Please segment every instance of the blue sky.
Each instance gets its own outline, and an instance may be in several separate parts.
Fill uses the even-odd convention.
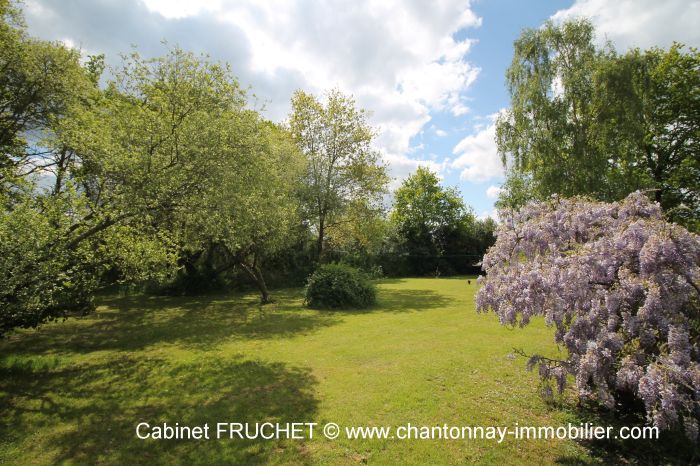
[[[381,151],[394,179],[392,188],[419,166],[427,166],[439,173],[445,185],[457,187],[478,216],[496,215],[493,206],[503,175],[494,140],[494,116],[510,104],[503,77],[512,57],[512,44],[523,28],[536,28],[551,17],[555,22],[582,15],[592,19],[599,43],[609,39],[617,48],[668,46],[674,40],[700,47],[700,0],[527,0],[344,0],[328,1],[294,0],[25,0],[24,7],[30,34],[52,40],[60,40],[86,54],[105,53],[109,64],[118,65],[120,53],[130,51],[133,44],[145,56],[161,55],[165,51],[162,40],[231,64],[241,83],[255,94],[254,106],[264,105],[267,118],[281,122],[288,116],[291,93],[298,88],[319,95],[333,87],[354,95],[359,105],[372,112],[371,123],[380,130],[375,147]]]
[[[512,44],[523,28],[537,28],[558,11],[568,8],[573,4],[573,0],[559,0],[526,2],[514,0],[483,0],[472,3],[472,10],[483,19],[479,27],[463,29],[454,35],[460,40],[469,39],[475,40],[468,53],[468,60],[480,68],[478,77],[466,92],[470,111],[465,115],[456,117],[448,112],[440,112],[433,115],[432,125],[447,132],[446,136],[440,137],[433,131],[427,131],[412,140],[413,145],[423,143],[429,153],[451,156],[454,148],[464,137],[477,134],[492,123],[488,117],[509,106],[509,97],[505,83],[505,72],[512,59]],[[460,179],[460,170],[445,170],[443,183],[458,187],[466,201],[478,215],[486,215],[493,212],[493,204],[496,191],[493,187],[499,187],[503,177],[497,176],[482,180],[468,180]],[[489,193],[491,197],[487,196],[488,187],[492,187]]]

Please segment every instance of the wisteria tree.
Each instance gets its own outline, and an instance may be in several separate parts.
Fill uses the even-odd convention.
[[[617,203],[596,202],[581,198],[565,199],[554,198],[544,203],[530,203],[518,212],[507,212],[497,231],[497,241],[484,257],[483,268],[486,273],[476,299],[479,312],[494,311],[503,325],[526,326],[534,316],[544,316],[546,323],[556,328],[555,341],[566,348],[568,355],[563,361],[533,354],[528,364],[530,368],[537,367],[549,391],[554,382],[559,391],[563,391],[571,374],[580,400],[596,399],[612,409],[623,392],[643,400],[649,422],[663,430],[681,428],[690,439],[697,440],[700,413],[700,237],[675,224],[665,221],[660,206],[638,192]]]

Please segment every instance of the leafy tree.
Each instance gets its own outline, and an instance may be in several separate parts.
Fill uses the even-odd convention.
[[[312,95],[297,90],[292,99],[292,113],[289,120],[290,129],[293,137],[308,161],[304,183],[300,193],[305,214],[315,228],[317,235],[317,259],[322,260],[327,230],[346,220],[349,208],[361,205],[368,212],[376,212],[380,205],[388,180],[385,166],[381,164],[379,153],[371,148],[371,143],[375,135],[374,131],[368,124],[366,111],[357,108],[352,97],[344,95],[339,90],[333,90],[328,93],[325,105]]]
[[[202,209],[206,194],[217,189],[222,169],[228,161],[241,156],[237,150],[239,122],[245,113],[243,93],[225,68],[174,48],[166,57],[143,61],[136,53],[125,59],[124,64],[104,91],[94,88],[59,119],[52,121],[51,134],[41,143],[66,163],[57,167],[55,187],[47,195],[30,189],[22,201],[4,213],[2,220],[4,231],[10,234],[18,229],[29,233],[19,244],[20,248],[0,261],[3,280],[0,284],[0,294],[5,320],[3,331],[16,326],[36,325],[75,307],[88,311],[91,306],[90,297],[101,275],[109,269],[119,280],[142,280],[148,277],[163,278],[173,271],[183,229],[175,228]],[[100,68],[99,61],[92,60],[85,71],[88,81],[97,82],[92,72]],[[33,269],[46,270],[45,274],[31,274]],[[30,246],[38,249],[30,255],[26,251]]]
[[[298,219],[294,195],[303,162],[297,148],[286,131],[260,118],[256,111],[244,109],[245,95],[227,68],[193,56],[176,48],[164,57],[145,61],[133,53],[106,92],[103,101],[81,120],[73,133],[79,138],[86,133],[83,128],[90,127],[92,132],[88,139],[78,139],[86,164],[92,168],[86,184],[93,196],[104,200],[103,218],[93,229],[114,221],[129,223],[146,219],[174,237],[186,271],[201,258],[206,258],[209,269],[206,281],[236,266],[247,272],[260,289],[263,303],[271,300],[262,272],[261,263],[265,255],[276,251],[292,238],[289,232]],[[120,178],[118,184],[111,179],[112,173]]]
[[[568,199],[557,198],[541,203],[531,202],[517,213],[510,212],[497,229],[497,242],[484,257],[485,278],[476,299],[479,312],[492,310],[503,324],[525,326],[536,316],[543,316],[547,324],[556,328],[554,339],[568,351],[562,359],[533,354],[528,364],[530,368],[538,366],[547,396],[553,394],[550,382],[554,379],[560,393],[568,383],[568,375],[573,375],[577,392],[581,400],[594,399],[611,408],[620,406],[625,394],[642,401],[649,421],[663,430],[682,427],[689,438],[697,440],[700,411],[700,237],[675,224],[665,221],[659,206],[637,191],[621,202],[607,203],[578,198]]]
[[[248,111],[244,113],[236,128],[237,143],[233,155],[224,160],[211,189],[202,197],[203,205],[189,220],[187,249],[196,255],[206,253],[213,268],[209,274],[211,278],[234,267],[238,267],[245,271],[260,290],[262,303],[273,302],[263,275],[263,261],[291,244],[297,239],[293,233],[295,226],[301,222],[295,193],[304,168],[304,160],[287,131],[269,122],[261,120],[255,112]]]
[[[326,257],[332,260],[336,259],[367,271],[378,272],[377,256],[381,251],[387,237],[390,227],[383,208],[374,208],[362,202],[351,203],[343,214],[327,231],[328,244]]]
[[[617,200],[638,189],[653,190],[657,201],[670,212],[670,218],[695,228],[700,218],[700,196],[698,189],[698,137],[700,125],[700,56],[694,48],[684,54],[682,45],[674,44],[667,52],[656,48],[645,51],[633,50],[619,56],[610,45],[599,51],[593,44],[593,28],[590,22],[581,20],[557,26],[550,22],[540,29],[524,31],[515,43],[513,61],[506,75],[511,95],[511,109],[497,121],[497,143],[504,162],[509,164],[509,178],[502,193],[501,205],[523,205],[524,198],[546,199],[549,195],[589,195],[602,200]]]
[[[96,215],[75,173],[79,169],[83,171],[88,169],[76,162],[74,150],[66,145],[62,137],[63,128],[98,93],[96,85],[100,69],[100,57],[91,58],[85,68],[80,66],[78,53],[60,44],[37,40],[26,36],[20,12],[8,2],[2,1],[0,5],[0,64],[3,69],[0,87],[0,227],[0,336],[17,327],[33,327],[47,320],[63,317],[70,312],[85,312],[91,309],[91,295],[110,258],[126,266],[125,258],[135,251],[127,247],[139,243],[140,254],[130,271],[137,275],[149,268],[161,268],[168,254],[144,255],[153,244],[150,238],[140,239],[140,235],[128,228],[115,229],[107,236],[98,237],[81,228],[81,222]],[[46,192],[38,188],[35,182],[37,178],[49,179],[51,172],[55,177],[54,188]]]
[[[0,87],[0,196],[10,196],[15,197],[19,194],[17,190],[26,184],[28,175],[39,173],[54,165],[52,158],[53,152],[42,144],[42,139],[66,113],[70,111],[70,107],[87,95],[94,84],[79,63],[80,53],[61,44],[34,39],[27,35],[21,13],[17,7],[8,0],[0,0]]]
[[[498,118],[497,125],[497,143],[505,165],[510,156],[515,174],[523,172],[531,176],[535,197],[545,197],[552,193],[565,195],[606,193],[618,189],[626,193],[627,186],[608,186],[608,156],[598,150],[593,133],[596,120],[594,103],[591,97],[594,93],[593,77],[600,54],[593,45],[593,26],[587,21],[566,22],[561,28],[548,21],[541,29],[525,29],[514,43],[514,57],[506,75],[507,84],[511,95],[511,108]]]
[[[675,43],[666,51],[656,48],[644,51],[634,49],[621,56],[611,53],[602,61],[596,74],[596,105],[599,116],[601,151],[607,154],[614,154],[617,165],[627,167],[636,185],[653,190],[655,199],[669,214],[671,219],[685,224],[696,231],[700,228],[700,53],[691,47],[685,54],[682,45]]]
[[[232,156],[237,142],[235,129],[245,101],[243,93],[226,68],[176,48],[163,57],[145,60],[135,53],[125,58],[121,69],[115,70],[115,77],[91,105],[61,126],[61,140],[66,146],[75,148],[81,159],[80,168],[74,175],[90,201],[93,213],[75,230],[83,235],[93,234],[116,223],[131,221],[160,221],[173,212],[185,214],[193,211],[201,199],[203,190],[216,189],[208,183],[217,177],[223,161]]]
[[[395,192],[391,221],[396,227],[401,249],[410,256],[411,273],[420,275],[433,272],[438,268],[442,257],[448,258],[447,265],[454,269],[458,263],[477,262],[484,251],[476,238],[477,221],[471,211],[467,209],[459,193],[456,188],[443,188],[440,184],[437,175],[426,168],[419,167],[416,172],[407,178]]]

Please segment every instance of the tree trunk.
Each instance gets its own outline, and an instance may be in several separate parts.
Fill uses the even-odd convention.
[[[325,226],[325,219],[321,216],[319,224],[319,232],[317,242],[317,262],[320,263],[322,258],[324,242]]]
[[[53,195],[56,196],[60,194],[63,188],[63,180],[66,169],[65,165],[66,161],[66,152],[64,148],[61,153],[57,162],[56,177],[54,186],[53,191]]]
[[[268,304],[274,302],[271,297],[266,285],[264,278],[260,269],[255,260],[251,266],[243,261],[240,262],[240,265],[248,274],[251,277],[258,288],[261,294],[261,304]]]

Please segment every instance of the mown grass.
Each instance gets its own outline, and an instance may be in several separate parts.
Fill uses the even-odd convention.
[[[237,294],[202,298],[104,297],[96,314],[18,333],[0,345],[0,464],[419,464],[579,464],[607,460],[597,449],[574,441],[506,439],[501,445],[489,440],[328,440],[317,434],[313,440],[139,440],[134,428],[139,421],[197,425],[220,422],[335,422],[341,426],[426,425],[560,425],[580,419],[569,410],[552,408],[539,399],[536,374],[525,372],[523,360],[513,356],[513,348],[555,355],[560,351],[552,343],[551,331],[539,321],[524,330],[500,327],[495,316],[476,314],[473,301],[476,284],[462,279],[400,279],[381,282],[377,307],[367,311],[323,312],[303,309],[301,289],[276,291],[277,304],[260,307],[254,294]]]

